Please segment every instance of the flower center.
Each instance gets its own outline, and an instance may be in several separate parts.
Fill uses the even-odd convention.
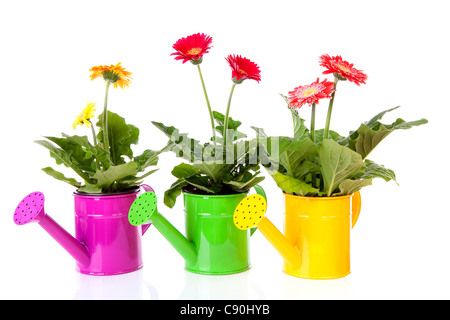
[[[190,49],[187,53],[187,54],[192,55],[196,55],[200,53],[201,53],[202,49],[198,48],[194,48]]]
[[[240,74],[243,75],[247,75],[247,72],[241,69],[239,69]]]
[[[339,64],[336,64],[337,67],[343,71],[347,73],[350,73],[351,71],[350,69],[346,67]]]
[[[314,88],[308,88],[302,91],[302,96],[304,97],[308,97],[316,93],[317,92],[317,88],[313,87]]]

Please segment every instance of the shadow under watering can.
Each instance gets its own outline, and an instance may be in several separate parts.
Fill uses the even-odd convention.
[[[77,270],[82,274],[97,275],[113,275],[127,273],[139,269],[143,266],[142,255],[141,237],[151,225],[149,224],[137,227],[129,224],[128,219],[129,208],[140,193],[140,187],[129,192],[112,194],[98,194],[74,193],[75,207],[75,238],[44,212],[44,206],[45,198],[42,192],[37,191],[29,194],[16,207],[13,218],[16,225],[24,225],[33,222],[37,223],[55,239],[76,261]],[[140,185],[146,191],[154,191],[149,185]]]
[[[134,226],[151,223],[169,242],[185,260],[185,269],[193,273],[215,275],[232,274],[250,269],[249,240],[256,228],[250,231],[236,229],[233,222],[233,214],[235,206],[248,194],[244,193],[227,195],[200,195],[183,192],[184,200],[186,237],[182,234],[162,215],[157,210],[157,198],[154,192],[146,192],[139,196],[130,208],[129,221]],[[256,191],[265,197],[263,189],[258,186],[254,186]]]
[[[285,194],[285,213],[284,226],[285,234],[281,233],[265,215],[267,204],[265,198],[253,195],[245,198],[236,207],[233,218],[235,226],[239,229],[245,230],[256,226],[282,256],[284,261],[284,270],[287,274],[301,278],[314,279],[331,279],[343,277],[350,273],[350,231],[356,223],[361,209],[361,201],[360,192],[349,195],[336,197],[303,197]]]

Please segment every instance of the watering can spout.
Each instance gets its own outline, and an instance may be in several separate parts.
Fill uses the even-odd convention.
[[[269,241],[272,245],[280,254],[283,258],[292,268],[296,269],[300,267],[302,259],[302,256],[298,249],[290,243],[287,239],[273,224],[269,219],[266,218],[258,224],[258,228],[261,232]],[[262,222],[263,227],[260,227]]]
[[[193,244],[185,237],[163,216],[157,211],[157,201],[156,194],[151,191],[142,194],[135,200],[130,209],[128,218],[130,223],[135,226],[149,224],[151,223],[168,241],[185,260],[189,263],[195,263],[197,259],[197,251]]]
[[[235,210],[233,219],[236,227],[240,229],[245,230],[256,226],[266,238],[280,254],[284,260],[293,270],[297,270],[301,267],[303,258],[303,252],[299,249],[281,233],[265,215],[267,208],[265,197],[249,196],[241,201],[238,205]],[[361,205],[361,197],[359,191],[353,194],[351,203],[352,205],[352,228],[356,223],[359,216]]]
[[[87,267],[90,263],[90,255],[88,249],[65,230],[48,215],[45,213],[44,206],[45,197],[42,193],[37,191],[38,192],[32,192],[23,199],[16,208],[14,214],[14,221],[16,225],[24,225],[29,223],[36,222],[48,233],[80,264]]]
[[[287,263],[293,268],[298,268],[301,264],[302,257],[300,253],[273,224],[265,215],[267,207],[267,203],[264,196],[257,196],[253,195],[245,198],[239,203],[235,210],[233,218],[236,227],[240,229],[245,230],[257,226],[260,231],[280,254]]]

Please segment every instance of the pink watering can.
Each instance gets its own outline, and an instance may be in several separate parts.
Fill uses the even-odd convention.
[[[100,275],[109,275],[122,274],[140,269],[142,265],[141,237],[151,225],[133,226],[128,221],[128,213],[131,205],[140,193],[140,187],[130,192],[111,194],[98,194],[74,193],[75,207],[75,238],[65,230],[49,216],[45,213],[44,206],[45,198],[43,193],[37,191],[29,194],[19,203],[14,212],[14,222],[18,225],[24,225],[35,221],[46,231],[76,260],[77,269],[81,274]],[[154,191],[151,187],[147,185],[140,186],[146,191]]]

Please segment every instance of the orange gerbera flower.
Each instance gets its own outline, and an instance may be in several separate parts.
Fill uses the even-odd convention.
[[[123,88],[128,87],[131,81],[131,72],[127,71],[121,66],[121,62],[117,63],[119,64],[107,66],[100,65],[102,66],[94,66],[88,71],[92,72],[89,79],[93,80],[100,76],[106,81],[108,81],[113,84],[114,88],[117,88],[118,86],[123,89]]]

